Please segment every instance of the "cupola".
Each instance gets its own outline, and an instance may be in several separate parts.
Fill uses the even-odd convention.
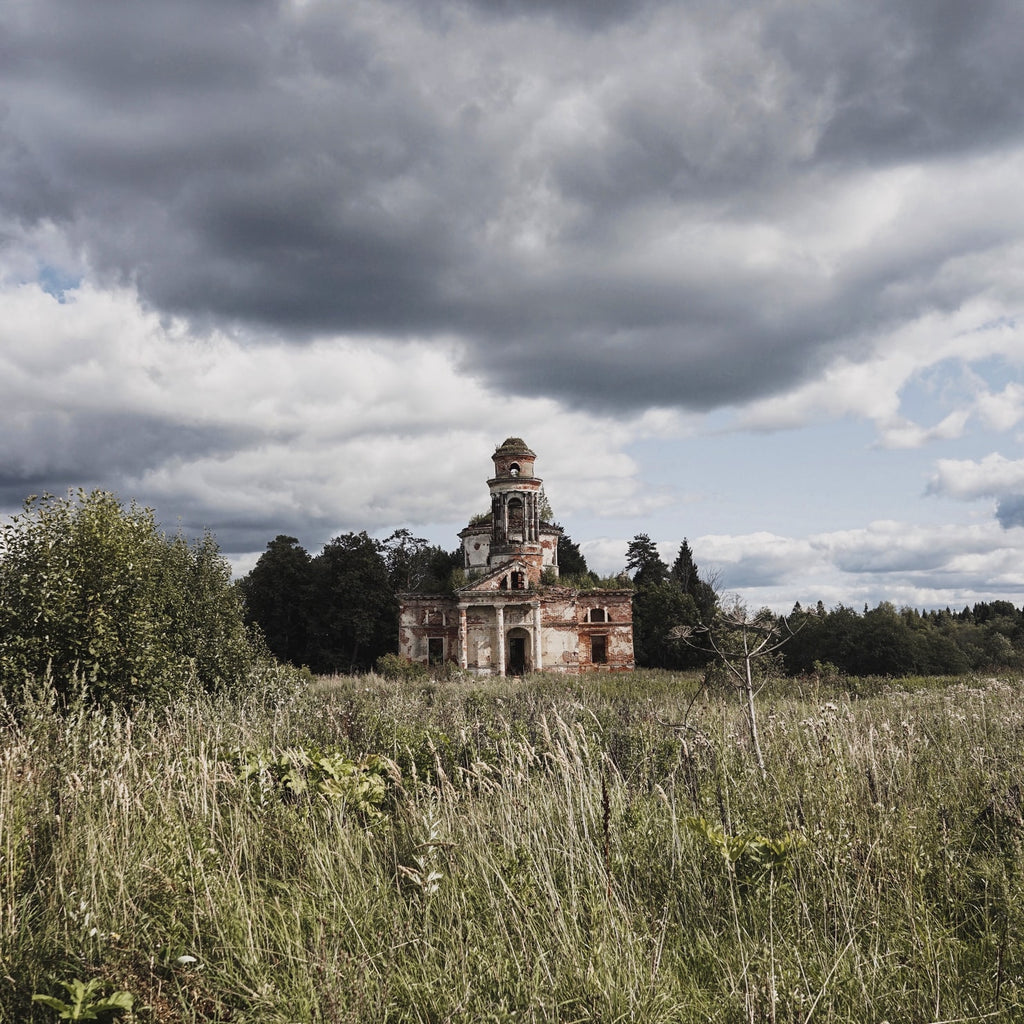
[[[495,479],[503,481],[520,478],[532,478],[534,473],[535,454],[520,437],[509,437],[496,449],[492,457],[495,465]]]

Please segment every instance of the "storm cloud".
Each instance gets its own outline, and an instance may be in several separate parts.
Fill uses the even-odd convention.
[[[466,369],[518,392],[582,402],[612,379],[608,401],[623,409],[659,404],[704,409],[785,391],[843,354],[856,356],[868,334],[895,330],[927,309],[954,309],[973,294],[978,282],[943,278],[952,260],[1000,261],[1021,224],[996,208],[958,222],[948,205],[971,201],[930,186],[950,164],[1018,148],[1024,112],[1024,66],[1016,53],[1024,12],[1014,3],[642,4],[625,13],[614,5],[519,3],[442,4],[376,0],[346,4],[243,2],[108,3],[99,11],[74,2],[15,4],[3,18],[0,81],[7,99],[0,127],[3,231],[13,238],[56,223],[82,268],[109,282],[134,284],[151,307],[208,328],[242,326],[253,339],[284,338],[299,344],[332,332],[456,337]],[[991,187],[1017,186],[1013,167]]]
[[[314,548],[336,531],[416,526],[444,544],[482,501],[488,454],[505,435],[525,436],[541,457],[554,508],[605,572],[621,568],[627,536],[644,529],[671,550],[686,533],[705,545],[696,556],[774,603],[791,587],[807,598],[882,592],[944,603],[943,593],[984,594],[987,580],[1016,595],[1024,525],[1016,460],[1024,414],[1023,302],[1024,8],[1010,0],[885,0],[869,5],[816,0],[649,0],[627,5],[588,0],[155,0],[151,3],[33,0],[0,9],[0,505],[9,514],[27,493],[100,485],[152,504],[191,532],[212,526],[227,551],[249,558],[282,531]],[[947,520],[985,516],[985,530]]]

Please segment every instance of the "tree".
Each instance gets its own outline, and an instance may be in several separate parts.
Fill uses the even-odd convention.
[[[708,657],[672,641],[671,630],[682,623],[695,625],[700,621],[694,600],[672,581],[664,580],[636,589],[633,598],[633,619],[634,653],[636,664],[645,667],[669,669],[689,668],[706,662]]]
[[[458,574],[462,573],[463,557],[461,550],[445,551],[441,546],[433,545],[423,553],[425,566],[418,590],[424,593],[452,593],[456,584]]]
[[[405,527],[393,532],[382,544],[382,551],[391,585],[396,594],[404,592],[444,592],[449,590],[452,571],[461,566],[461,552],[449,552],[436,545],[429,545],[426,538],[417,538]]]
[[[385,561],[390,582],[396,592],[405,592],[417,590],[423,574],[424,564],[422,555],[429,545],[427,539],[414,537],[410,530],[402,528],[393,532],[382,544],[381,550]]]
[[[538,514],[542,522],[551,523],[554,521],[554,514],[549,500],[542,486],[538,493]]]
[[[275,656],[298,666],[308,661],[309,623],[312,581],[312,559],[295,537],[280,535],[269,542],[253,569],[240,583],[246,603],[248,621],[255,624],[261,629],[268,647]]]
[[[636,663],[641,666],[674,669],[697,667],[706,663],[710,655],[672,641],[670,635],[672,628],[681,625],[695,626],[711,620],[717,604],[717,597],[713,586],[701,579],[688,542],[684,540],[671,570],[661,558],[656,545],[646,533],[634,536],[627,549],[627,569],[632,572],[635,591],[633,602],[633,631]]]
[[[846,661],[851,672],[856,675],[885,674],[903,675],[915,670],[915,648],[913,635],[909,627],[890,602],[882,602],[875,609],[865,612],[861,619],[858,642]]]
[[[193,683],[215,690],[239,681],[260,651],[245,625],[241,596],[230,582],[230,569],[210,535],[192,544],[179,535],[169,538],[158,530],[153,511],[133,503],[126,509],[111,492],[98,491],[28,498],[23,511],[0,530],[0,676],[8,687],[30,678],[50,678],[62,701],[83,682],[89,697],[99,703],[126,702],[172,694]]]
[[[334,538],[313,561],[310,667],[319,672],[353,671],[358,668],[370,668],[379,656],[397,649],[398,603],[389,575],[382,542],[372,539],[364,532],[350,533]]]
[[[668,567],[659,555],[656,545],[647,534],[642,533],[635,536],[627,548],[627,570],[633,573],[633,583],[638,589],[650,585],[663,582],[668,575]]]
[[[691,592],[691,587],[699,581],[697,568],[693,558],[692,551],[685,537],[680,546],[679,551],[670,571],[671,576],[682,588],[686,592]]]
[[[560,577],[579,580],[584,580],[591,576],[585,557],[582,553],[579,546],[564,532],[558,537],[557,550],[557,558]]]
[[[687,539],[685,537],[670,571],[670,578],[678,584],[684,592],[692,597],[698,613],[698,622],[710,622],[717,606],[717,596],[714,583],[701,578]]]

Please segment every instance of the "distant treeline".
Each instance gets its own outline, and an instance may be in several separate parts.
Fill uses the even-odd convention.
[[[1024,612],[1006,601],[981,602],[957,612],[946,610],[921,612],[884,602],[862,612],[840,604],[828,611],[821,602],[805,609],[798,602],[785,618],[793,634],[782,650],[782,669],[792,675],[824,670],[853,675],[960,674],[969,672],[1024,668]],[[687,668],[707,660],[698,652],[666,638],[673,625],[710,623],[716,604],[715,588],[699,571],[685,539],[671,568],[659,557],[656,546],[646,534],[638,534],[630,544],[626,563],[634,582],[634,629],[637,664],[644,667]]]
[[[399,594],[410,591],[448,593],[465,581],[460,551],[449,552],[401,529],[381,542],[364,532],[336,536],[318,555],[310,555],[293,536],[279,536],[270,542],[253,570],[240,582],[250,621],[260,628],[271,651],[281,659],[323,673],[370,669],[381,655],[397,651]],[[886,602],[861,612],[846,606],[804,608],[798,603],[786,619],[794,634],[783,649],[783,669],[792,675],[827,670],[853,675],[954,674],[1024,668],[1024,613],[1007,601],[982,602],[958,612],[899,609]],[[688,541],[684,540],[671,567],[659,555],[656,543],[646,534],[637,534],[630,543],[620,584],[634,588],[634,644],[637,667],[684,669],[706,665],[708,656],[669,637],[673,627],[712,622],[718,603],[714,581],[699,571]],[[562,584],[584,587],[602,584],[570,537],[563,534],[558,551]]]
[[[784,665],[792,675],[831,666],[848,675],[952,674],[1024,668],[1024,612],[1007,601],[980,602],[957,613],[948,609],[920,612],[911,608],[897,609],[888,601],[862,613],[841,604],[827,611],[820,601],[814,609],[802,609],[798,602],[787,620],[796,633],[784,648]]]

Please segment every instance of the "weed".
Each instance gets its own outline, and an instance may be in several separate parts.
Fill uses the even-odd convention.
[[[102,991],[109,986],[101,978],[94,978],[85,983],[76,977],[72,982],[59,982],[67,992],[70,1003],[59,998],[42,994],[33,994],[33,1001],[49,1007],[57,1012],[59,1019],[75,1021],[90,1020],[99,1020],[112,1014],[132,1010],[135,998],[126,990],[115,991],[109,995],[101,995]]]
[[[371,754],[355,762],[337,750],[314,747],[292,747],[276,753],[265,750],[237,750],[229,756],[241,781],[253,783],[262,802],[271,794],[293,803],[318,796],[341,805],[360,820],[369,825],[378,825],[384,822],[385,814],[382,807],[389,794],[400,781],[401,776],[396,764],[381,754]]]

